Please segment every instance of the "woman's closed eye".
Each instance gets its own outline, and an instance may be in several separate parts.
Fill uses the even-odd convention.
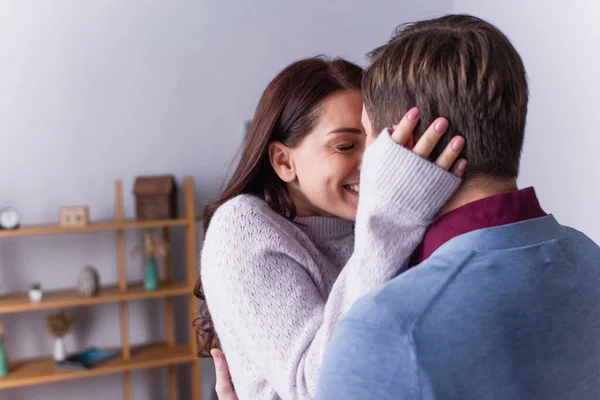
[[[355,144],[345,144],[343,145],[336,145],[336,150],[343,153],[348,152],[355,148]]]

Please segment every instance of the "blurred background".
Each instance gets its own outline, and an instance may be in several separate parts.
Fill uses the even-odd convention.
[[[600,243],[599,215],[600,83],[600,2],[596,0],[553,1],[415,0],[314,0],[292,1],[256,0],[251,2],[227,0],[0,0],[0,207],[15,206],[24,224],[55,222],[60,205],[89,204],[91,220],[114,216],[114,179],[123,179],[125,215],[134,216],[133,182],[137,175],[169,174],[194,177],[198,206],[218,192],[244,135],[246,125],[266,84],[286,65],[297,59],[318,54],[343,57],[366,66],[365,53],[386,42],[400,23],[452,13],[469,13],[495,23],[509,38],[523,57],[529,77],[530,103],[519,186],[535,185],[543,207],[562,223],[579,229]],[[0,238],[0,295],[27,291],[33,280],[42,282],[45,289],[74,287],[80,267],[90,264],[99,269],[102,284],[117,283],[114,233],[99,233],[92,236],[78,235]],[[0,391],[0,399],[114,399],[123,397],[123,377],[118,374]],[[120,346],[119,309],[115,303],[75,309],[75,323],[65,342],[73,351],[89,345]],[[0,315],[6,330],[5,346],[12,360],[51,355],[52,341],[45,332],[44,312]],[[157,299],[129,304],[130,341],[137,344],[159,339],[165,334],[163,309]],[[133,372],[133,399],[167,399],[166,372],[159,368]],[[189,309],[187,301],[176,301],[177,340],[189,340]],[[208,400],[214,384],[212,360],[203,361],[203,398]],[[188,366],[181,366],[179,399],[190,399]],[[142,280],[143,267],[129,261],[128,279]],[[174,274],[185,280],[185,267],[173,265]],[[127,233],[130,247],[139,243],[139,234]]]

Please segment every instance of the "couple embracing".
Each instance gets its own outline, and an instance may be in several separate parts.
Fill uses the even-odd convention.
[[[278,74],[262,94],[242,150],[240,162],[222,193],[205,207],[203,220],[206,233],[201,256],[201,286],[224,353],[214,350],[219,399],[592,399],[600,394],[600,248],[584,234],[562,225],[542,208],[532,187],[516,187],[528,105],[527,77],[522,60],[505,35],[488,22],[468,15],[451,15],[404,25],[386,45],[374,50],[367,70],[345,60],[306,59],[293,63]]]

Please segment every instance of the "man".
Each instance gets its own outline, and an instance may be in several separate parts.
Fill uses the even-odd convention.
[[[516,183],[523,140],[528,98],[526,74],[521,58],[505,36],[491,24],[471,16],[453,15],[403,26],[387,45],[376,50],[363,82],[365,128],[378,132],[396,122],[413,105],[421,110],[421,129],[440,114],[450,120],[450,128],[432,156],[436,157],[453,135],[460,133],[466,140],[464,155],[469,162],[462,185],[427,232],[410,269],[358,302],[338,327],[331,342],[321,370],[317,399],[596,399],[600,394],[600,248],[582,233],[561,225],[541,208],[532,187],[518,190]]]

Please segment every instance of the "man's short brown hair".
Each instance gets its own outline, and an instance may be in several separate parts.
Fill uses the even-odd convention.
[[[437,116],[449,119],[449,128],[430,158],[436,159],[453,136],[460,135],[467,141],[462,156],[469,160],[465,178],[477,175],[489,175],[499,177],[517,177],[526,121],[528,93],[526,72],[521,58],[505,35],[489,23],[473,16],[463,15],[449,15],[440,18],[401,25],[392,39],[385,45],[371,52],[372,65],[365,71],[362,86],[365,106],[375,133],[398,122],[411,107],[416,106],[421,110],[421,118],[415,134],[417,139]]]

